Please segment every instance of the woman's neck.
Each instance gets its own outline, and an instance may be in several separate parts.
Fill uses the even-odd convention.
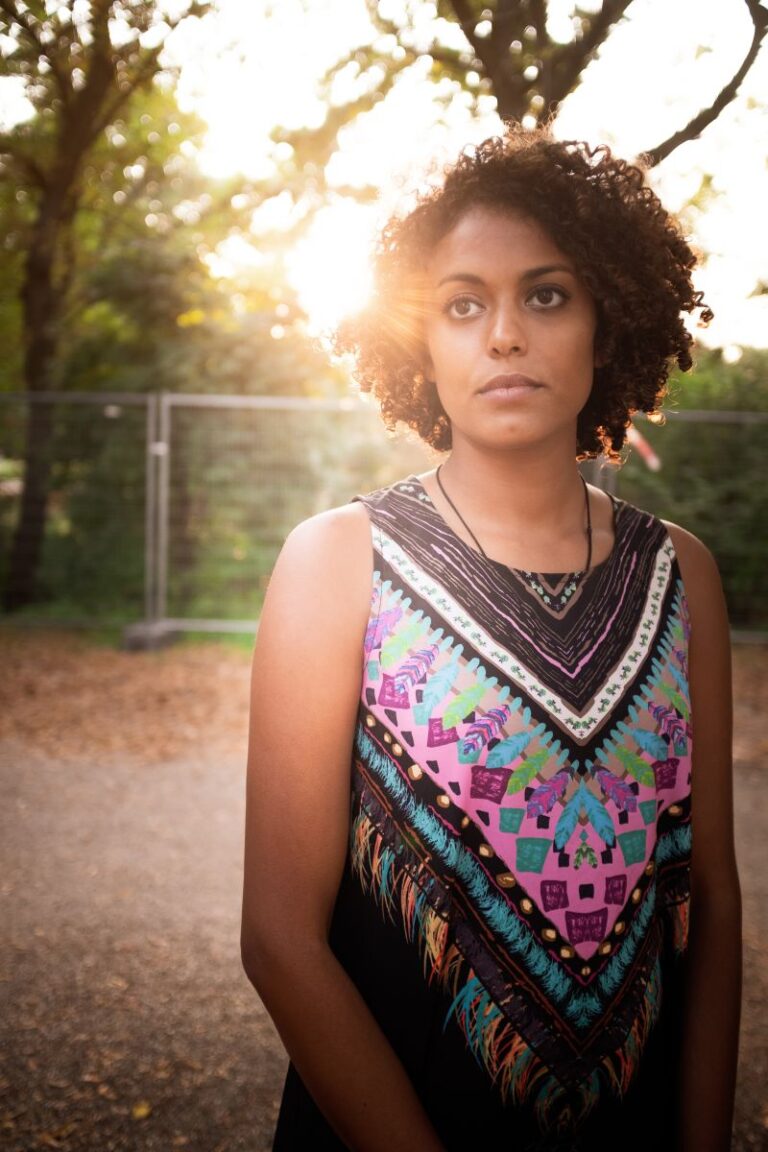
[[[433,475],[426,478],[429,493],[441,513],[458,534],[472,545],[477,541],[486,555],[512,567],[551,572],[580,570],[585,567],[589,546],[587,526],[592,505],[587,509],[584,489],[575,458],[560,451],[548,453],[539,445],[535,453],[518,452],[488,453],[464,444],[457,446],[441,467],[442,492]]]

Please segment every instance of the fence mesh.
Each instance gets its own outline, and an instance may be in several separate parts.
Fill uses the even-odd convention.
[[[174,403],[171,418],[169,486],[167,615],[174,618],[251,619],[257,616],[266,583],[283,540],[297,521],[349,500],[353,495],[390,482],[408,470],[425,468],[425,453],[414,445],[388,441],[374,412],[364,407],[328,411],[306,408],[248,410],[190,407]]]
[[[348,501],[352,496],[432,465],[430,455],[414,441],[387,438],[373,409],[363,404],[325,409],[291,400],[282,407],[252,407],[257,401],[233,397],[81,396],[36,402],[49,426],[44,451],[49,493],[34,600],[8,618],[126,624],[151,616],[193,622],[255,620],[278,549],[292,526],[309,515]],[[690,412],[660,428],[644,423],[640,429],[661,460],[661,470],[651,472],[636,450],[613,479],[619,496],[690,529],[712,549],[720,565],[734,627],[757,631],[768,631],[768,505],[762,497],[768,453],[768,419],[765,414],[702,414],[694,423]],[[19,521],[31,406],[25,398],[3,396],[0,405],[0,585],[7,596],[18,566],[14,541]],[[157,423],[151,405],[159,404]]]
[[[77,403],[65,397],[35,404],[38,419],[36,453],[39,466],[47,476],[48,494],[35,581],[35,597],[18,613],[21,617],[120,623],[141,617],[144,611],[145,575],[146,435],[146,402],[137,397],[129,403],[112,398],[99,402]],[[35,547],[35,518],[25,524],[26,534],[17,540],[23,487],[24,463],[32,407],[25,399],[4,397],[0,409],[0,578],[6,603],[9,596],[25,599],[31,575],[19,557]]]
[[[768,504],[764,497],[768,451],[768,417],[762,413],[717,414],[705,412],[671,415],[663,428],[644,421],[640,429],[662,463],[658,471],[650,470],[635,450],[617,474],[617,495],[667,520],[678,523],[702,539],[716,557],[725,588],[731,620],[734,628],[768,630]]]

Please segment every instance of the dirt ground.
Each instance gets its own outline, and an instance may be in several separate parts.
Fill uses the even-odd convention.
[[[122,653],[69,635],[6,633],[1,633],[0,720],[0,1000],[0,1146],[10,1152],[49,1149],[142,1152],[267,1152],[286,1061],[274,1029],[239,967],[238,939],[248,676],[248,653],[216,644],[186,645],[156,653]],[[768,1148],[768,968],[766,814],[768,648],[736,648],[736,834],[744,891],[745,990],[735,1152]]]

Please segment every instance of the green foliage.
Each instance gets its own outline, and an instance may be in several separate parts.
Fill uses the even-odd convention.
[[[643,421],[637,425],[662,460],[661,471],[650,472],[634,452],[617,476],[619,496],[697,534],[714,553],[720,568],[734,627],[768,629],[768,505],[765,500],[765,462],[768,457],[768,353],[748,349],[738,363],[726,364],[719,353],[702,353],[693,375],[674,379],[668,422],[660,428]],[[673,414],[693,409],[766,414],[762,422],[687,422]]]

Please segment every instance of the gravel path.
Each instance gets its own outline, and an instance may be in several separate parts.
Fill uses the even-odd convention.
[[[248,659],[245,653],[210,645],[152,654],[122,654],[67,637],[5,635],[0,710],[0,914],[3,930],[0,948],[0,1146],[10,1152],[50,1149],[141,1152],[267,1152],[286,1061],[274,1029],[240,969],[238,946]],[[764,1011],[768,992],[765,751],[764,723],[768,649],[738,653],[737,820],[745,895],[746,989],[736,1151],[768,1148],[768,1049]]]

